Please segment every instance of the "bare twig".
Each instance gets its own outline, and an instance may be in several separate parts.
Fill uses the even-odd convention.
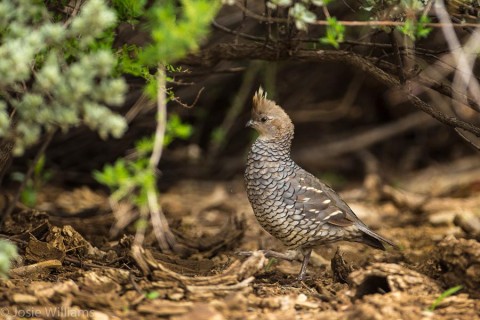
[[[69,26],[73,20],[77,15],[81,6],[83,3],[84,2],[80,0],[76,0],[78,1],[75,1],[75,5],[70,15],[69,19],[65,21],[64,26],[65,27]]]
[[[13,277],[22,277],[29,276],[33,273],[40,272],[44,270],[44,269],[55,268],[59,268],[62,266],[62,262],[58,260],[45,260],[47,261],[42,261],[37,263],[25,266],[20,267],[10,270],[9,275]]]
[[[155,103],[144,94],[141,94],[141,95],[129,110],[126,114],[125,117],[128,123],[131,123],[137,116],[140,112],[145,112],[153,108]]]
[[[461,129],[455,128],[455,130],[460,137],[461,137],[473,147],[478,151],[480,151],[480,142],[478,141],[478,137],[472,136],[472,134],[471,133]]]
[[[202,87],[197,93],[197,94],[193,102],[189,105],[183,102],[177,97],[175,97],[171,98],[171,100],[176,102],[181,105],[181,106],[189,109],[194,107],[197,103],[201,95],[205,88],[206,87]]]
[[[423,16],[426,16],[430,11],[432,7],[434,1],[432,0],[428,0],[427,4],[426,4],[422,13]]]
[[[330,62],[345,63],[356,68],[361,71],[370,75],[378,81],[391,88],[403,88],[397,78],[381,69],[369,60],[359,55],[350,52],[335,50],[298,50],[294,52],[286,50],[273,50],[267,47],[255,44],[244,44],[238,45],[222,44],[214,46],[195,55],[186,60],[187,63],[201,63],[212,64],[220,60],[259,59],[271,61],[284,60],[321,62]],[[480,137],[480,128],[472,124],[445,114],[411,93],[406,93],[406,95],[414,106],[425,112],[441,122],[450,126],[460,128],[470,132]],[[407,80],[407,87],[410,85]]]
[[[397,40],[395,36],[395,31],[394,29],[389,32],[392,48],[394,52],[397,63],[397,70],[398,76],[402,85],[405,84],[406,79],[404,71],[403,63],[402,58],[397,41]]]

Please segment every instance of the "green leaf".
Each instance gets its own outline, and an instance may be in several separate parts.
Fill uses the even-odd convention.
[[[193,132],[193,127],[189,124],[183,123],[180,117],[176,114],[171,114],[168,121],[165,134],[164,141],[164,146],[168,146],[174,139],[180,139],[184,140],[189,139]]]
[[[428,16],[424,15],[422,15],[418,21],[417,29],[416,34],[417,38],[425,38],[429,35],[432,30],[432,28],[428,27],[426,27],[426,24],[430,23],[430,19]]]
[[[220,144],[225,138],[225,130],[219,126],[212,131],[211,136],[212,141],[216,143],[216,144]]]
[[[313,5],[321,7],[322,6],[326,6],[334,0],[311,0],[311,1]]]
[[[147,228],[148,224],[148,221],[144,219],[138,219],[135,223],[135,228],[138,229],[143,229]]]
[[[415,40],[415,28],[413,20],[409,19],[407,19],[404,24],[403,26],[398,26],[397,29],[405,35],[409,37],[413,40]]]
[[[160,293],[157,291],[151,291],[145,294],[145,295],[147,299],[152,300],[156,299],[160,297]]]
[[[146,3],[146,0],[112,0],[112,6],[116,11],[118,16],[121,21],[126,21],[132,24],[137,22],[137,20],[144,12],[144,7]]]
[[[327,19],[326,36],[320,39],[320,42],[326,44],[332,45],[334,47],[338,49],[339,48],[339,44],[344,41],[344,39],[345,27],[340,23],[339,23],[335,17],[329,17]]]
[[[163,0],[156,3],[148,13],[151,32],[152,43],[145,48],[139,55],[140,61],[146,65],[155,66],[159,63],[168,63],[179,59],[186,55],[188,52],[196,50],[199,46],[199,41],[205,37],[209,31],[210,23],[216,14],[220,6],[220,2],[212,0],[184,0],[180,1],[181,5],[177,6],[175,1],[171,0]]]
[[[25,187],[23,191],[21,192],[20,197],[20,201],[25,205],[31,208],[32,208],[36,205],[37,199],[37,193],[35,189],[31,187]]]
[[[432,29],[426,26],[430,21],[427,15],[422,15],[416,22],[412,19],[407,19],[403,26],[396,27],[398,30],[410,38],[415,41],[416,39],[423,38],[427,37],[430,33]]]
[[[276,263],[278,262],[276,258],[270,258],[268,261],[267,265],[265,267],[265,272],[269,272],[271,267]]]
[[[39,177],[40,177],[42,172],[44,168],[45,162],[45,154],[42,154],[39,159],[35,165],[34,170],[34,176]]]
[[[448,289],[441,294],[431,305],[428,309],[429,311],[433,311],[441,304],[443,300],[452,295],[453,295],[462,289],[463,289],[463,285],[459,285]]]

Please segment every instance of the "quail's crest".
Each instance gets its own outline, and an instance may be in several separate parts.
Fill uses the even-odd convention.
[[[260,133],[260,139],[269,140],[282,139],[289,135],[293,137],[294,127],[289,117],[281,107],[277,105],[274,101],[267,99],[267,93],[260,87],[253,97],[253,106],[251,115],[251,119],[246,125],[252,127]]]

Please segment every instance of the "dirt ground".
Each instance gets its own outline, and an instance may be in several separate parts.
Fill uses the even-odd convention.
[[[309,266],[307,280],[300,283],[294,279],[300,268],[300,260],[291,262],[266,259],[259,251],[246,258],[238,252],[262,249],[286,250],[259,227],[248,203],[241,178],[229,182],[181,181],[161,196],[162,207],[187,255],[162,254],[155,246],[154,237],[147,237],[145,249],[132,245],[132,226],[114,238],[110,236],[111,226],[115,219],[109,208],[107,195],[84,187],[69,191],[50,186],[42,189],[38,211],[19,207],[5,223],[3,233],[18,245],[21,257],[15,264],[8,279],[1,280],[0,295],[0,317],[7,319],[23,318],[70,319],[316,319],[480,319],[480,160],[472,158],[399,178],[394,188],[375,177],[367,177],[365,184],[345,191],[343,195],[354,211],[371,227],[400,246],[401,250],[377,251],[358,244],[342,243],[318,248]],[[448,289],[460,285],[462,290],[442,299],[441,295]]]

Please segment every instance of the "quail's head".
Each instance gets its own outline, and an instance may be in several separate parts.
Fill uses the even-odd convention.
[[[253,97],[253,105],[250,122],[248,121],[247,126],[254,128],[259,134],[259,139],[266,140],[273,140],[282,139],[288,136],[293,138],[294,126],[289,117],[281,107],[277,105],[274,101],[268,100],[266,92],[260,87]]]

